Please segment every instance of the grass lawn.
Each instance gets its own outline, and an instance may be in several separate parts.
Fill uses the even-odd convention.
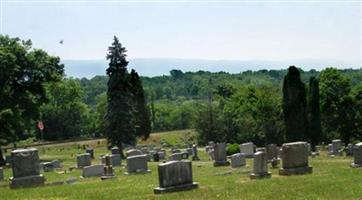
[[[272,178],[263,180],[249,180],[249,175],[252,165],[252,160],[248,159],[248,166],[231,172],[231,174],[223,175],[222,174],[231,170],[227,167],[213,167],[212,163],[207,156],[204,150],[200,148],[199,152],[201,160],[193,162],[193,173],[194,181],[199,182],[199,188],[194,190],[189,191],[157,195],[153,195],[153,188],[158,186],[157,163],[153,162],[149,162],[149,167],[152,171],[152,174],[136,175],[127,176],[122,173],[126,171],[123,167],[116,168],[117,179],[102,181],[98,178],[94,178],[80,179],[81,171],[77,170],[64,174],[59,174],[55,172],[43,173],[47,180],[47,183],[67,179],[73,177],[77,179],[77,183],[70,185],[48,186],[33,188],[10,190],[8,186],[8,181],[0,181],[0,199],[49,199],[121,199],[362,199],[362,169],[353,169],[349,167],[352,158],[348,157],[344,157],[328,158],[325,151],[318,158],[310,158],[310,163],[313,168],[313,173],[308,175],[294,176],[287,177],[278,175],[278,169],[269,169],[273,173]],[[66,168],[75,165],[75,155],[78,153],[84,153],[84,149],[78,149],[78,145],[72,144],[64,147],[57,145],[53,147],[38,147],[40,155],[42,160],[50,160],[57,159],[61,160]],[[107,153],[106,149],[103,142],[91,144],[95,149],[96,158],[91,162],[95,163],[101,163],[97,156]],[[5,175],[7,179],[11,175],[11,169],[5,168]],[[181,131],[178,136],[182,136]]]

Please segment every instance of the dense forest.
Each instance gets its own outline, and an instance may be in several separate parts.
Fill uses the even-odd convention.
[[[183,72],[177,69],[170,71],[170,75],[154,77],[141,77],[151,113],[152,131],[160,131],[193,128],[205,133],[201,135],[200,141],[215,140],[226,140],[232,142],[238,142],[251,140],[261,144],[267,142],[282,143],[285,139],[285,128],[283,119],[282,98],[283,80],[288,70],[269,70],[247,71],[236,74],[231,74],[224,72],[213,73],[204,71],[192,72]],[[321,71],[312,70],[306,71],[299,69],[301,79],[308,89],[311,76],[319,80],[323,141],[327,141],[337,137],[343,137],[342,128],[334,125],[339,119],[328,119],[327,115],[341,115],[342,99],[350,99],[349,104],[355,113],[352,120],[345,118],[340,120],[349,120],[349,127],[354,126],[353,140],[358,139],[361,132],[361,108],[362,90],[362,69],[348,69],[338,70],[331,67]],[[103,116],[106,102],[107,76],[97,76],[91,79],[84,78],[72,80],[78,82],[84,94],[83,101],[98,119]],[[103,134],[94,129],[93,133],[97,135]],[[211,111],[212,119],[207,118]],[[207,125],[213,121],[208,130]]]
[[[223,72],[213,73],[205,71],[185,72],[177,69],[171,70],[169,75],[154,77],[140,77],[134,70],[127,68],[128,62],[125,58],[125,48],[115,39],[107,55],[110,65],[105,76],[96,76],[91,79],[81,79],[66,77],[59,58],[50,56],[44,51],[32,48],[31,42],[5,36],[0,38],[1,74],[0,129],[0,145],[31,137],[41,137],[36,126],[37,121],[44,121],[44,139],[53,140],[86,137],[103,137],[116,129],[104,123],[107,116],[112,115],[113,125],[120,126],[123,132],[110,135],[115,135],[131,131],[130,135],[147,138],[150,132],[184,129],[197,129],[200,144],[210,140],[237,143],[251,141],[259,145],[270,143],[280,144],[284,142],[303,139],[315,144],[329,141],[334,138],[341,138],[345,143],[360,141],[362,136],[362,69],[345,69],[327,68],[321,71],[312,70],[307,71],[294,67],[277,70],[246,71],[236,74]],[[110,106],[115,99],[120,100]],[[129,122],[134,121],[134,126]],[[127,127],[132,127],[132,131]]]

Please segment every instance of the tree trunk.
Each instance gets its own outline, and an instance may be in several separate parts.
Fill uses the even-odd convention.
[[[121,144],[122,145],[118,145],[118,146],[120,153],[121,159],[126,159],[126,158],[123,152],[123,145]]]
[[[0,145],[0,166],[5,166],[6,164],[5,160],[4,159],[2,149]]]

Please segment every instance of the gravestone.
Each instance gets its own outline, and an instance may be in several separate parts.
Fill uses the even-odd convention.
[[[274,159],[277,159],[278,157],[278,148],[276,144],[268,144],[267,146],[266,144],[266,149],[267,157],[268,161],[270,161]]]
[[[308,155],[309,157],[308,147],[306,142],[295,142],[291,143],[286,143],[282,145],[281,160],[282,158],[282,168],[279,169],[279,174],[282,175],[286,175],[303,174],[312,173],[312,169],[313,168],[308,165]]]
[[[136,173],[147,173],[152,172],[148,169],[147,160],[147,156],[143,154],[144,155],[138,155],[127,157],[127,174]]]
[[[85,153],[83,154],[77,155],[77,168],[82,168],[86,166],[90,166],[91,164],[91,155],[87,153]]]
[[[192,150],[193,152],[192,148],[187,148],[186,151],[189,155],[192,155]]]
[[[142,155],[143,153],[143,152],[137,149],[131,149],[127,151],[126,154],[127,157],[138,155]]]
[[[55,169],[52,162],[44,162],[40,164],[40,165],[44,172],[53,172]]]
[[[113,147],[111,150],[111,154],[120,154],[120,151],[118,147]]]
[[[4,172],[3,168],[0,167],[0,181],[4,180]]]
[[[198,156],[198,152],[196,144],[195,143],[192,147],[192,160],[195,161],[199,161],[200,159]]]
[[[169,158],[168,160],[171,161],[178,161],[182,160],[182,154],[184,153],[173,153]]]
[[[362,142],[361,142],[354,145],[353,150],[353,154],[354,160],[352,164],[351,163],[351,167],[355,168],[362,167]]]
[[[103,174],[101,177],[101,180],[105,180],[114,178],[115,176],[112,164],[111,156],[110,155],[106,155],[104,158],[105,162]]]
[[[346,154],[348,156],[353,156],[354,146],[354,145],[350,143],[347,145]]]
[[[52,163],[52,164],[55,169],[63,168],[62,167],[62,165],[60,161],[58,160],[54,160],[50,162]]]
[[[230,165],[229,161],[227,161],[226,152],[226,144],[224,143],[217,143],[215,144],[214,159],[215,159],[213,165],[214,163],[214,167],[219,166],[226,166]]]
[[[265,147],[258,147],[260,148],[256,148],[256,152],[261,151],[266,153],[266,151],[267,151]]]
[[[166,156],[164,151],[158,151],[160,152],[156,152],[158,153],[159,159],[163,160],[163,158],[164,160]]]
[[[184,159],[188,159],[189,157],[189,153],[187,152],[182,152],[181,154],[181,158]]]
[[[342,143],[340,139],[334,139],[336,140],[332,140],[331,151],[331,155],[338,156],[342,156],[342,150],[341,152],[342,147]]]
[[[116,167],[121,166],[121,155],[119,154],[113,154],[109,155],[106,155],[110,157],[112,167]],[[105,162],[105,157],[107,156],[103,156],[102,159],[102,164],[105,164],[106,160]]]
[[[254,144],[251,142],[247,142],[249,143],[244,143],[240,145],[240,153],[245,153],[243,154],[247,157],[245,158],[252,158],[254,154]]]
[[[156,194],[186,190],[194,189],[198,187],[198,183],[194,182],[193,183],[192,170],[192,166],[191,161],[185,160],[181,161],[172,161],[164,163],[158,165],[159,187],[158,187],[154,189],[154,193]]]
[[[87,154],[88,152],[93,160],[94,158],[94,149],[92,148],[87,148],[86,151]]]
[[[271,178],[271,174],[269,171],[268,173],[267,157],[266,153],[262,151],[258,151],[260,152],[256,152],[253,157],[253,171],[250,175],[250,179]]]
[[[34,148],[24,149],[15,150],[11,152],[12,160],[12,167],[13,177],[10,178],[10,188],[14,189],[15,188],[28,187],[44,185],[45,179],[40,173],[40,163],[38,154],[38,150]]]
[[[177,153],[181,153],[181,150],[177,149],[172,149],[171,152],[173,154]]]
[[[245,155],[241,153],[238,153],[234,154],[230,156],[231,164],[231,168],[236,168],[241,167],[246,165]]]
[[[82,172],[82,177],[100,177],[104,175],[104,169],[105,165],[101,164],[97,164],[99,165],[94,165],[83,167]]]

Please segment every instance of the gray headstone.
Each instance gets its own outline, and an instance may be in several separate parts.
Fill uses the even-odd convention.
[[[131,149],[127,151],[126,154],[127,157],[138,155],[142,155],[143,153],[143,152],[137,149]]]
[[[104,165],[102,164],[98,164],[100,165],[95,165],[84,167],[83,166],[82,173],[82,177],[102,177],[100,176],[104,175]]]
[[[266,144],[266,149],[267,157],[268,161],[270,161],[274,159],[277,159],[278,157],[278,148],[276,144],[268,144],[267,146]]]
[[[240,153],[244,153],[244,155],[248,158],[252,158],[254,154],[254,144],[251,142],[247,142],[249,143],[244,143],[240,145]]]
[[[233,168],[236,168],[241,167],[246,165],[246,162],[245,155],[241,153],[237,153],[230,156],[231,163],[231,167]]]
[[[306,142],[295,142],[293,143],[287,143],[283,144],[282,149],[281,157],[282,159],[282,167],[279,171],[280,176],[281,175],[286,175],[301,174],[312,173],[312,167],[308,166],[308,158],[309,154],[308,150],[308,146]]]
[[[159,193],[179,191],[184,190],[193,189],[198,187],[198,183],[193,182],[192,171],[192,166],[191,161],[185,160],[181,161],[172,161],[164,163],[158,165],[158,169],[159,183],[160,186],[154,189],[154,193],[158,194]]]
[[[38,154],[38,150],[34,148],[29,149],[23,149],[15,150],[11,152],[12,160],[12,165],[13,177],[10,178],[10,188],[30,187],[35,186],[44,185],[45,179],[40,173],[40,163]]]
[[[198,153],[197,146],[194,144],[192,147],[192,159],[193,161],[197,161],[201,159],[198,157]]]
[[[353,167],[362,167],[362,142],[359,143],[355,145],[354,144],[353,150],[353,154],[354,160],[352,164],[350,165]]]
[[[254,157],[253,162],[253,171],[250,175],[250,178],[253,179],[263,178],[267,178],[271,177],[271,173],[269,171],[268,173],[267,157],[266,153],[263,151],[258,151],[260,152],[256,152],[253,157]]]
[[[171,161],[178,161],[182,160],[182,154],[184,153],[175,153],[171,155],[168,160]]]
[[[128,173],[143,173],[150,172],[149,168],[148,170],[147,160],[147,156],[145,155],[137,155],[133,156],[127,157],[127,169]]]
[[[214,155],[215,159],[214,162],[214,166],[226,166],[230,164],[227,160],[226,155],[226,144],[224,143],[216,143],[215,146],[215,150]]]
[[[62,165],[60,161],[58,160],[54,160],[51,162],[54,168],[57,169],[62,168]]]
[[[342,155],[341,148],[342,150],[342,143],[340,139],[334,139],[336,140],[332,140],[331,151],[331,155],[340,156]]]
[[[53,172],[55,169],[52,162],[44,162],[40,164],[42,165],[41,166],[44,172]]]
[[[82,168],[88,166],[92,165],[91,164],[91,155],[87,153],[85,153],[83,154],[77,155],[77,168]]]
[[[159,151],[158,153],[157,151],[159,158],[160,159],[162,160],[165,159],[166,155],[164,151]]]
[[[94,159],[94,149],[92,148],[88,148],[85,150],[87,151],[85,152],[90,154],[92,159]]]
[[[209,150],[208,155],[209,155],[211,160],[215,160],[215,151],[216,150],[213,149]]]
[[[111,150],[111,154],[120,154],[120,151],[118,147],[113,147]]]

